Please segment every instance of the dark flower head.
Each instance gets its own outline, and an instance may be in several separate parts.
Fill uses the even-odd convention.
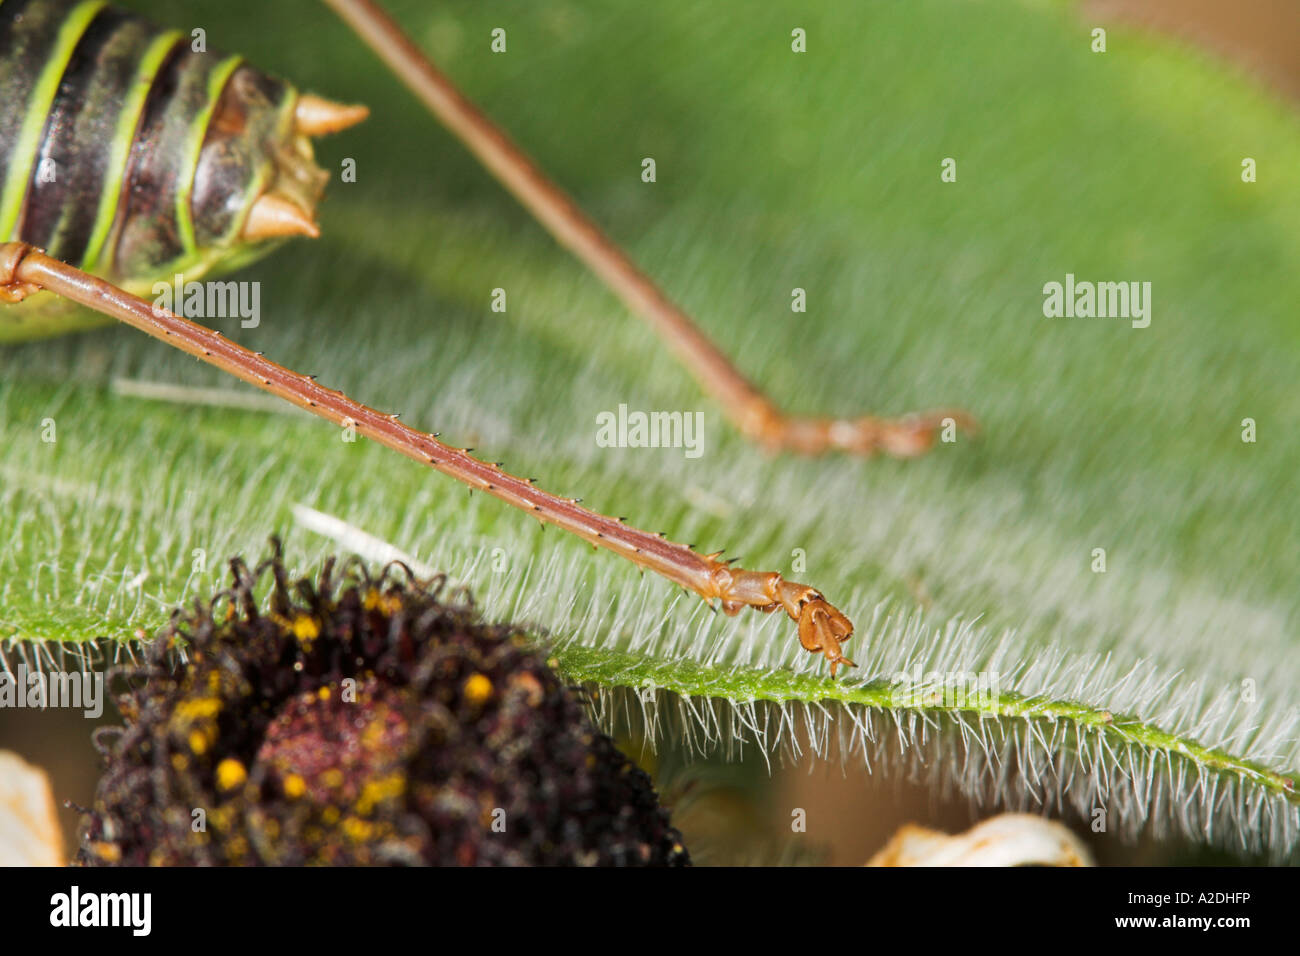
[[[118,705],[127,725],[96,736],[107,766],[85,825],[79,861],[88,864],[686,864],[689,858],[646,776],[594,728],[578,694],[567,688],[515,627],[484,625],[463,593],[440,601],[444,581],[422,582],[401,566],[391,566],[375,579],[358,561],[347,564],[339,581],[329,561],[317,581],[288,582],[277,544],[275,556],[252,571],[236,558],[231,589],[187,612],[177,612],[149,649],[143,666],[130,669]],[[259,602],[254,590],[270,574],[269,602]]]

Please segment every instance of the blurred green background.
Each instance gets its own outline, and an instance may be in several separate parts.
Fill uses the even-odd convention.
[[[961,670],[1014,661],[1018,688],[1136,715],[1280,771],[1296,769],[1296,535],[1300,253],[1300,129],[1293,104],[1238,64],[1059,2],[763,3],[390,1],[420,44],[782,404],[801,413],[894,413],[947,404],[971,409],[984,431],[914,462],[769,457],[742,441],[652,334],[548,238],[321,5],[304,0],[130,4],[324,95],[371,106],[367,124],[318,145],[326,169],[355,157],[357,183],[333,182],[321,211],[322,239],[291,244],[239,276],[262,282],[262,326],[211,323],[242,343],[605,512],[815,585],[865,626],[877,605],[933,623],[977,621],[973,640],[892,647],[864,631],[848,649],[865,680],[914,666]],[[334,429],[294,413],[145,400],[124,393],[122,381],[233,389],[219,374],[124,329],[0,350],[0,635],[53,639],[122,638],[163,621],[168,606],[221,585],[224,555],[261,553],[272,530],[284,535],[291,564],[307,572],[336,546],[292,521],[294,502],[332,513],[470,584],[487,610],[592,645],[650,649],[662,658],[786,666],[820,679],[825,667],[798,650],[789,621],[712,618],[675,590],[373,445],[342,443]],[[767,777],[762,759],[717,772],[735,798],[765,808],[720,860],[757,852],[860,861],[906,818],[956,827],[977,816],[959,796],[834,766]],[[1151,281],[1154,313],[1147,330],[1116,319],[1044,319],[1042,286],[1069,273],[1082,279]],[[634,409],[705,411],[705,454],[596,447],[595,415],[623,403]],[[41,722],[0,713],[0,743],[36,759]],[[789,806],[824,806],[803,845],[787,851]],[[696,787],[700,846],[732,840]],[[1137,859],[1129,844],[1096,838],[1107,859]],[[1091,53],[1090,29],[1110,25],[1107,53]],[[1229,703],[1244,679],[1257,689],[1248,707]],[[492,28],[507,29],[508,53],[489,52]],[[808,290],[808,313],[790,313],[793,287]],[[791,28],[807,30],[808,53],[791,53]],[[1258,161],[1258,183],[1241,182],[1242,157]],[[508,290],[508,312],[489,310],[494,287]],[[657,183],[640,181],[642,158],[657,160]],[[58,443],[40,441],[45,417],[58,421]],[[957,182],[939,181],[944,158],[957,159]],[[1092,573],[1093,548],[1107,549],[1107,573]],[[1245,417],[1257,420],[1258,442],[1240,441]]]

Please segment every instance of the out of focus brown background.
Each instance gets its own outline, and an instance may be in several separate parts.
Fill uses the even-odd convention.
[[[737,845],[758,842],[777,848],[790,846],[790,808],[807,810],[808,830],[797,842],[803,849],[787,855],[790,862],[823,862],[841,865],[858,865],[874,853],[902,823],[915,822],[951,831],[965,828],[980,816],[962,800],[939,800],[918,784],[869,775],[858,766],[848,770],[822,765],[809,772],[806,767],[775,769],[775,786],[755,788],[770,795],[763,805],[755,805],[744,787],[715,782],[699,786],[683,800],[678,821],[693,846],[692,832],[729,833]],[[1300,3],[1295,0],[1085,0],[1078,15],[1091,25],[1141,27],[1201,46],[1234,63],[1286,97],[1300,104]],[[89,736],[96,725],[116,723],[111,707],[100,721],[84,720],[78,712],[0,710],[0,746],[48,769],[58,800],[90,805],[99,767]],[[1186,850],[1148,842],[1136,848],[1097,838],[1071,820],[1103,862],[1151,863],[1187,860]],[[77,812],[66,808],[59,812],[69,847],[74,846]],[[739,778],[768,772],[760,761],[737,771]],[[770,852],[756,857],[753,862],[777,862]]]
[[[1094,19],[1102,26],[1119,23],[1153,29],[1191,41],[1237,63],[1294,99],[1300,100],[1300,4],[1292,0],[1086,0],[1081,15]]]

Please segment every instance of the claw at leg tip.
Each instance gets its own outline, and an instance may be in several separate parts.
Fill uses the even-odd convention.
[[[837,677],[837,668],[841,666],[848,668],[856,668],[856,663],[845,657],[841,656],[837,658],[832,658],[830,663],[832,680]]]

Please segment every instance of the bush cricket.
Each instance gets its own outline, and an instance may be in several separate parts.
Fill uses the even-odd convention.
[[[832,672],[853,664],[841,650],[854,631],[850,620],[812,587],[784,580],[777,572],[756,572],[638,529],[564,498],[400,422],[141,297],[158,280],[183,271],[190,278],[243,265],[287,237],[319,234],[313,217],[328,175],[314,164],[312,139],[360,123],[368,111],[306,94],[233,56],[194,50],[183,32],[164,30],[100,0],[0,0],[0,252],[0,342],[52,334],[115,318],[314,414],[357,432],[669,579],[734,615],[744,607],[785,612],[797,623],[800,645],[827,658]],[[324,0],[547,230],[652,326],[743,434],[773,450],[917,456],[928,449],[945,421],[972,428],[970,417],[955,409],[899,418],[818,419],[788,416],[743,376],[717,347],[506,135],[478,111],[371,0]]]

